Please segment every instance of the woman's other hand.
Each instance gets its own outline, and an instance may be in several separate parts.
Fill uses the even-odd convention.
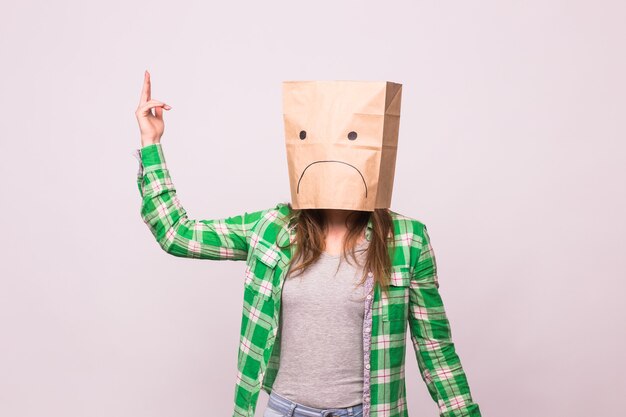
[[[164,131],[163,109],[170,110],[171,106],[159,101],[151,99],[151,85],[149,72],[146,70],[144,74],[144,81],[140,99],[139,105],[135,113],[138,121],[140,130],[142,147],[160,142],[161,137]],[[151,110],[154,109],[154,114]]]

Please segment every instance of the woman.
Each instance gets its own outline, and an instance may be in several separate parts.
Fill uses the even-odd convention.
[[[449,327],[439,295],[434,257],[425,225],[387,209],[376,209],[372,212],[330,209],[292,209],[290,204],[281,203],[273,208],[217,220],[189,220],[177,197],[166,167],[160,140],[164,130],[163,111],[171,109],[170,105],[151,99],[149,75],[146,70],[140,103],[136,113],[141,132],[141,148],[136,154],[142,164],[137,180],[143,200],[142,216],[164,250],[172,255],[196,258],[247,260],[241,339],[238,362],[239,372],[235,401],[235,416],[253,417],[260,387],[271,395],[263,417],[338,416],[408,416],[404,393],[404,355],[405,329],[408,321],[422,377],[442,416],[480,416],[478,405],[472,400],[466,378],[450,337]]]

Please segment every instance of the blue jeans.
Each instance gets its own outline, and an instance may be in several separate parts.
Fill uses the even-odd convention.
[[[267,406],[262,417],[362,417],[362,404],[360,404],[345,408],[314,408],[297,403],[283,397],[272,391],[270,394]]]

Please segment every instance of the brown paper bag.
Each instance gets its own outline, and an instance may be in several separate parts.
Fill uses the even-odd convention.
[[[376,208],[390,208],[394,177],[399,128],[402,84],[380,81],[284,81],[283,86],[283,113],[292,207],[296,209],[315,208],[327,208],[372,211]]]

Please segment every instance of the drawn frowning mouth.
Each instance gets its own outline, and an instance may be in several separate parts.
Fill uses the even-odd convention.
[[[363,176],[359,170],[354,166],[345,162],[336,160],[323,160],[319,161],[316,161],[306,166],[299,178],[297,186],[297,193],[299,193],[299,189],[300,183],[307,169],[311,166],[318,163],[323,163],[330,162],[339,163],[347,165],[357,171],[361,178],[363,182],[365,189],[365,196],[367,199],[367,185]]]

